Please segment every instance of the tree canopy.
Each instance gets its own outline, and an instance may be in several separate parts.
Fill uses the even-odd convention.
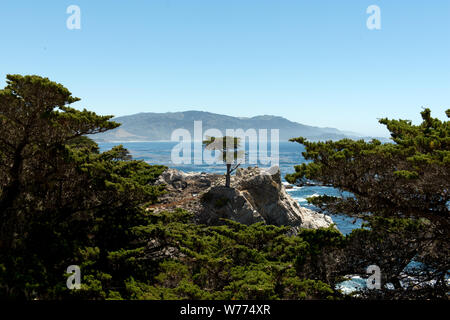
[[[286,179],[293,183],[306,179],[318,181],[346,192],[342,197],[321,196],[308,200],[322,210],[362,218],[366,224],[345,237],[334,227],[300,231],[297,236],[289,236],[288,228],[259,224],[247,226],[228,220],[221,226],[200,225],[195,222],[195,212],[180,211],[154,213],[149,208],[164,191],[164,186],[153,183],[166,168],[133,159],[127,150],[120,145],[102,152],[97,144],[86,136],[116,128],[120,125],[110,120],[113,116],[100,116],[90,111],[73,109],[70,104],[79,101],[64,86],[38,76],[7,75],[7,86],[0,93],[0,298],[20,299],[345,299],[337,287],[345,275],[364,272],[368,265],[375,264],[380,267],[384,284],[391,283],[395,288],[360,292],[358,297],[395,298],[447,298],[448,286],[449,226],[448,222],[450,146],[449,122],[432,118],[429,109],[422,111],[423,123],[416,126],[405,120],[380,120],[391,132],[393,143],[383,144],[376,140],[370,142],[346,140],[312,143],[300,137],[292,140],[306,145],[304,156],[309,162],[298,166]],[[239,141],[235,138],[209,138],[205,145],[217,144],[227,166],[227,177],[231,172],[231,165],[237,158]],[[79,265],[82,275],[80,290],[68,290],[66,268],[71,265]],[[405,288],[400,285],[412,276],[421,283]],[[232,161],[226,161],[226,153],[232,154]],[[411,262],[420,267],[410,269]]]
[[[231,175],[232,172],[237,169],[240,164],[238,161],[244,157],[244,153],[240,148],[240,138],[228,136],[222,137],[209,137],[202,142],[207,150],[215,150],[220,152],[219,156],[226,165],[226,187],[230,187]],[[232,164],[236,164],[234,168],[232,168]]]
[[[85,136],[115,128],[119,125],[111,121],[111,116],[100,116],[86,110],[80,111],[68,106],[78,100],[63,86],[38,76],[8,75],[7,85],[0,93],[0,178],[1,231],[0,236],[0,298],[43,299],[81,298],[86,299],[278,299],[333,298],[334,290],[327,283],[303,277],[300,270],[306,260],[298,258],[299,254],[306,257],[310,254],[309,241],[287,236],[285,228],[261,225],[245,226],[231,222],[218,228],[194,224],[193,214],[182,210],[155,214],[148,210],[149,205],[156,202],[164,187],[152,184],[166,167],[132,160],[127,150],[120,145],[101,153],[97,144]],[[66,268],[71,265],[79,265],[81,272],[81,289],[69,290],[66,286]],[[340,236],[334,228],[324,232],[330,232]]]
[[[30,298],[37,296],[41,298],[57,295],[50,290],[62,290],[64,283],[61,279],[67,266],[81,262],[79,256],[95,252],[98,256],[96,263],[98,269],[109,270],[104,261],[109,251],[121,248],[130,241],[129,227],[145,222],[142,204],[155,201],[162,189],[149,184],[164,170],[164,166],[151,166],[141,161],[131,161],[127,151],[121,145],[100,154],[97,144],[83,135],[102,132],[120,126],[110,120],[112,116],[99,116],[87,110],[80,111],[68,106],[78,100],[64,86],[38,76],[7,75],[7,87],[0,91],[0,292],[1,296]]]
[[[414,126],[410,120],[390,120],[386,118],[379,120],[390,131],[393,142],[383,144],[377,140],[368,141],[344,139],[339,141],[310,142],[303,138],[295,138],[290,140],[302,144],[307,148],[303,155],[308,162],[295,167],[295,173],[286,175],[286,179],[292,183],[304,180],[313,180],[336,188],[344,192],[341,197],[321,196],[312,198],[308,201],[326,212],[343,214],[364,219],[367,223],[368,230],[359,230],[350,235],[356,240],[347,248],[346,257],[352,257],[353,266],[340,267],[347,272],[354,271],[358,265],[362,267],[356,260],[376,262],[380,266],[385,282],[391,282],[401,292],[400,281],[409,277],[405,267],[412,262],[422,262],[421,268],[415,268],[414,278],[422,278],[424,285],[435,281],[435,285],[426,292],[444,296],[448,290],[447,281],[449,266],[449,238],[450,136],[450,122],[432,118],[429,108],[421,112],[423,123]],[[420,290],[412,291],[408,289],[408,294],[418,294]],[[445,113],[450,117],[450,109]]]

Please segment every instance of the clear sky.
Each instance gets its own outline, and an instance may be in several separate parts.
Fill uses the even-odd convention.
[[[435,116],[445,119],[444,110],[450,107],[450,0],[388,0],[316,0],[312,1],[262,0],[129,0],[125,1],[81,0],[59,1],[41,0],[3,0],[0,4],[0,87],[4,86],[5,74],[12,73],[42,75],[61,83],[83,100],[73,105],[78,108],[85,107],[101,114],[125,115],[141,112],[156,112],[200,110],[236,116],[277,115],[309,125],[326,126],[373,135],[386,135],[386,130],[376,122],[381,117],[400,118],[418,121],[422,105],[430,107]],[[374,4],[381,8],[381,30],[370,30],[366,27],[367,7]],[[81,8],[81,30],[70,30],[66,27],[67,7],[73,4]]]

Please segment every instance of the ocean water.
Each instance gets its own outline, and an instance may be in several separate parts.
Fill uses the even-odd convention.
[[[204,172],[225,173],[225,165],[220,163],[212,164],[208,164],[204,162],[201,164],[194,164],[194,156],[196,155],[201,157],[201,153],[194,153],[194,148],[192,144],[190,148],[191,161],[186,164],[174,164],[171,159],[172,151],[174,147],[179,143],[175,142],[122,142],[120,143],[99,143],[101,151],[109,150],[114,146],[120,144],[127,148],[135,159],[143,160],[150,164],[161,164],[187,172]],[[294,166],[306,162],[302,155],[304,147],[298,143],[290,142],[279,142],[279,165],[283,182],[284,184],[288,184],[283,177],[287,174],[295,172]],[[324,195],[336,196],[340,194],[338,190],[330,187],[320,186],[307,186],[299,187],[295,186],[291,189],[286,190],[301,206],[313,209],[318,209],[307,203],[306,198],[311,196]],[[343,234],[349,234],[353,229],[361,227],[361,221],[354,221],[354,219],[341,215],[330,215],[338,228]],[[270,165],[263,165],[258,158],[258,163],[254,164],[249,164],[248,154],[246,156],[246,162],[240,166],[245,167],[258,165],[260,167],[270,167]],[[267,149],[268,156],[272,155],[270,143]],[[247,153],[249,149],[249,145],[245,145]]]

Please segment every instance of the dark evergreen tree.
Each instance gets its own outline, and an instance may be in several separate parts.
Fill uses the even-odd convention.
[[[347,239],[346,249],[341,252],[340,262],[330,267],[336,275],[355,272],[363,273],[367,265],[374,264],[380,266],[384,284],[393,283],[395,290],[384,290],[384,296],[411,297],[446,297],[448,290],[447,280],[449,267],[449,239],[450,139],[450,122],[432,118],[428,108],[422,112],[423,123],[414,126],[409,120],[397,120],[381,119],[380,123],[386,125],[394,142],[383,144],[376,139],[369,142],[346,139],[338,141],[310,142],[303,138],[297,138],[290,140],[302,144],[307,148],[303,155],[308,162],[295,167],[295,173],[286,175],[286,179],[292,183],[304,180],[313,180],[351,194],[339,197],[322,196],[309,199],[309,202],[328,212],[345,214],[366,220],[368,229],[354,231]],[[401,284],[413,277],[417,279],[417,284],[403,291]],[[415,262],[415,268],[405,268],[411,261]]]
[[[161,188],[149,185],[163,170],[163,166],[151,166],[141,161],[132,161],[124,148],[119,146],[100,154],[97,144],[83,135],[99,133],[119,126],[110,120],[112,116],[100,116],[86,110],[79,111],[68,106],[77,100],[66,88],[45,78],[34,76],[8,75],[6,87],[0,93],[0,295],[25,298],[58,296],[57,290],[66,290],[64,275],[66,268],[72,264],[95,265],[96,273],[92,279],[106,279],[112,271],[107,262],[108,252],[127,246],[130,240],[129,228],[144,222],[146,218],[141,207],[143,203],[155,201]],[[95,253],[97,257],[86,257],[87,253]]]

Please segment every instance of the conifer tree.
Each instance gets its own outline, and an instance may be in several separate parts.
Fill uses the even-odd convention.
[[[292,183],[306,179],[313,180],[336,188],[345,193],[338,197],[324,195],[309,199],[310,203],[327,212],[344,214],[365,220],[369,229],[354,231],[348,238],[348,244],[338,269],[343,273],[360,272],[370,264],[376,264],[381,268],[384,284],[392,283],[396,289],[385,291],[390,295],[397,294],[424,297],[438,296],[445,297],[448,290],[447,279],[450,268],[449,260],[450,248],[449,238],[450,230],[449,203],[450,199],[450,122],[432,118],[429,108],[421,113],[423,122],[414,126],[410,120],[390,120],[386,118],[379,120],[391,133],[392,143],[382,143],[377,140],[368,141],[344,139],[339,141],[310,142],[303,138],[295,138],[290,140],[305,145],[306,151],[302,153],[307,162],[295,167],[295,173],[286,175],[286,179]],[[421,285],[417,285],[415,290],[402,291],[401,284],[408,275],[420,280]],[[404,269],[412,262],[421,267]],[[450,109],[445,112],[450,117]]]
[[[219,156],[226,165],[226,182],[225,186],[230,188],[231,175],[241,164],[237,162],[243,157],[243,151],[239,150],[240,146],[240,139],[236,137],[225,136],[223,137],[208,137],[203,143],[208,150],[215,150],[219,151],[220,155]]]
[[[102,132],[118,127],[117,123],[110,121],[112,116],[100,116],[86,110],[79,111],[69,106],[78,100],[62,85],[38,76],[7,75],[7,86],[0,91],[0,296],[31,298],[60,297],[61,292],[66,292],[64,273],[68,265],[79,264],[93,267],[93,274],[89,275],[88,267],[84,268],[84,286],[98,288],[97,281],[106,285],[105,281],[113,272],[106,261],[109,252],[129,247],[131,239],[130,228],[146,222],[142,204],[155,201],[162,188],[150,185],[165,168],[162,166],[151,166],[142,161],[131,161],[127,150],[120,145],[100,154],[97,143],[84,136]]]

